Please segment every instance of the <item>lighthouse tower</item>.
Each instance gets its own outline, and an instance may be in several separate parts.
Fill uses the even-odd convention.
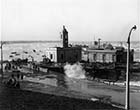
[[[63,48],[67,48],[68,46],[68,32],[65,27],[64,25],[63,28],[62,34],[63,42]]]

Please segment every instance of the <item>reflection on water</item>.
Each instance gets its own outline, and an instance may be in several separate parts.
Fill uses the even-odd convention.
[[[56,78],[57,80],[56,79],[57,83],[58,88],[59,87],[63,87],[67,89],[68,89],[68,86],[64,76],[62,75],[61,75]]]
[[[0,84],[0,110],[59,110],[57,109],[62,110],[80,110],[101,109],[105,107],[108,109],[114,109],[110,105],[102,104],[98,102],[93,103],[92,101],[78,99],[74,98],[62,97],[56,95],[56,96],[48,94],[42,94],[38,92],[33,92],[24,90],[24,91],[20,89],[9,88],[3,85],[2,87]],[[39,86],[41,85],[36,84]]]
[[[26,84],[25,86],[28,85],[26,86],[32,89],[25,89],[27,90],[31,90],[31,91],[35,88],[36,90],[36,87],[39,93],[40,91],[44,93],[54,94],[58,95],[74,97],[78,96],[78,98],[85,97],[91,98],[95,96],[101,97],[111,97],[111,99],[112,101],[123,105],[124,103],[125,92],[124,89],[120,88],[116,86],[111,86],[101,83],[100,83],[93,81],[89,81],[85,79],[78,79],[70,78],[62,74],[58,73],[50,73],[52,74],[40,75],[42,74],[38,75],[38,74],[35,76],[29,75],[31,76],[27,76],[23,79],[26,81],[26,80],[28,81],[35,82],[35,84],[33,83]],[[27,86],[30,84],[32,84],[32,86]],[[132,92],[131,95],[133,95]],[[51,87],[48,86],[50,85]],[[131,99],[134,100],[136,99]],[[135,104],[134,102],[133,104]],[[31,88],[32,87],[34,88]]]
[[[87,82],[85,81],[87,80],[78,79],[70,78],[62,74],[56,74],[50,73],[52,74],[45,75],[41,76],[43,75],[33,77],[31,76],[25,77],[24,81],[25,80],[33,82],[40,83],[46,85],[48,85],[56,87],[63,88],[69,90],[79,91],[87,89],[89,89],[90,85],[89,87]]]
[[[31,76],[27,76],[23,79],[25,80],[38,83],[41,83],[45,85],[49,85],[53,86],[67,89],[72,90],[76,90],[78,91],[82,89],[80,88],[83,88],[86,84],[82,81],[78,80],[80,79],[69,78],[66,76],[61,74],[57,75],[59,74],[51,74],[53,73],[50,74],[41,76],[37,76],[33,77]]]

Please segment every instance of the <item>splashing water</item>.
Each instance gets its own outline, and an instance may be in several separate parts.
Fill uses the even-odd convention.
[[[85,70],[83,70],[83,68],[80,63],[76,63],[72,65],[71,64],[67,64],[64,66],[65,74],[69,77],[71,78],[82,79],[86,78],[85,74]]]

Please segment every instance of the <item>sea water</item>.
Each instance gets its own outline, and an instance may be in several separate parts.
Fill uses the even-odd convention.
[[[34,57],[35,62],[36,61],[40,61],[44,58],[42,56],[46,54],[46,49],[49,47],[62,47],[62,43],[58,41],[59,42],[55,42],[51,41],[53,42],[36,42],[26,43],[28,42],[20,43],[8,43],[3,45],[3,60],[10,60],[18,58],[26,58],[31,59],[30,56]],[[136,42],[131,42],[131,49],[134,49],[134,61],[140,61],[140,42],[138,41],[134,41]],[[80,41],[78,42],[70,42],[70,44],[77,45],[75,44],[81,45],[85,45],[92,46],[93,44],[93,42],[84,42]],[[110,43],[114,46],[119,46],[121,45],[127,49],[127,44],[126,42],[120,43],[119,41],[117,42],[107,42]],[[16,53],[16,54],[14,53],[15,51]],[[12,53],[13,51],[13,55]]]

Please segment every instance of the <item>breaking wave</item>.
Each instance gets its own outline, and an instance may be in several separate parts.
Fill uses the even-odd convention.
[[[72,65],[71,64],[67,64],[64,66],[64,70],[66,75],[71,78],[82,79],[86,78],[85,73],[86,73],[84,69],[83,71],[83,68],[80,63],[76,63]]]

